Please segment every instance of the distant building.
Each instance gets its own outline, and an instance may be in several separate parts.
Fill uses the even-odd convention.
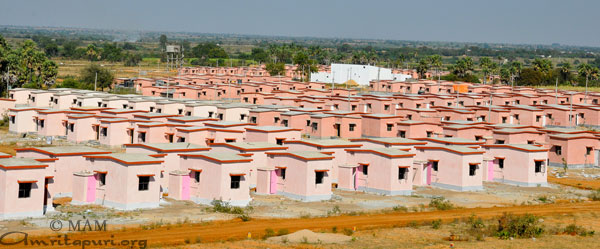
[[[391,69],[367,65],[345,64],[331,64],[331,72],[317,72],[311,74],[311,81],[315,82],[338,83],[344,83],[352,79],[360,85],[369,85],[370,81],[379,79],[382,80],[389,80],[404,81],[409,78],[413,78],[409,75],[405,74],[393,74]]]

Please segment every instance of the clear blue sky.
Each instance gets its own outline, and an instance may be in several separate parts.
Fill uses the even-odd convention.
[[[194,1],[172,0],[168,1],[144,0],[0,0],[0,25],[11,25],[97,28],[142,31],[183,31],[194,32],[296,36],[387,39],[408,40],[484,42],[546,44],[557,43],[575,45],[600,46],[600,1],[596,0],[416,0],[409,1],[393,0],[240,0]]]

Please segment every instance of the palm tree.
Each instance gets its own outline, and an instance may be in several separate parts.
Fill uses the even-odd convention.
[[[519,77],[522,70],[522,66],[521,62],[517,61],[514,61],[510,63],[509,70],[511,81],[511,87],[514,88],[514,81],[516,77]]]
[[[431,65],[435,70],[436,73],[438,77],[438,83],[439,83],[441,76],[440,72],[438,71],[441,69],[442,65],[442,58],[441,56],[436,54],[437,55],[434,55],[430,56],[429,60]]]
[[[423,59],[420,59],[417,65],[416,69],[420,79],[425,78],[425,76],[430,67],[430,63],[429,59],[425,58],[421,58]]]
[[[578,66],[578,73],[580,77],[585,77],[586,81],[585,82],[585,99],[584,103],[587,104],[588,84],[589,79],[591,78],[593,79],[598,77],[598,68],[594,67],[587,63],[583,63]]]
[[[563,62],[559,70],[561,77],[565,82],[569,79],[570,73],[572,67],[570,63],[568,62]]]
[[[492,60],[488,57],[482,57],[481,59],[480,57],[479,63],[482,71],[484,75],[483,80],[484,82],[482,83],[486,84],[487,77],[490,72],[491,72]]]
[[[553,66],[551,61],[546,59],[542,59],[536,58],[532,64],[534,70],[539,71],[545,74],[552,70]]]

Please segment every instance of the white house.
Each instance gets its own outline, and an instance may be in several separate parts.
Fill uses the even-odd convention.
[[[399,74],[392,74],[391,69],[378,67],[369,65],[343,64],[331,64],[331,72],[317,72],[311,74],[311,81],[315,82],[336,83],[344,83],[352,79],[360,85],[369,85],[370,81],[379,79],[382,80],[398,80],[403,81],[410,77],[409,75]]]

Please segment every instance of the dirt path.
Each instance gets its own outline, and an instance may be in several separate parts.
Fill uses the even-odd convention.
[[[587,190],[595,190],[600,189],[600,181],[598,180],[588,180],[573,178],[557,178],[553,176],[549,175],[547,180],[551,183],[559,184]]]
[[[83,234],[76,234],[68,235],[70,239],[104,240],[108,239],[119,240],[147,240],[149,246],[171,246],[185,244],[186,239],[194,244],[198,240],[208,242],[245,239],[251,232],[253,238],[260,238],[268,227],[276,232],[280,229],[286,229],[291,232],[303,229],[309,229],[314,231],[323,230],[330,230],[336,226],[339,230],[355,227],[360,230],[372,228],[378,228],[398,226],[404,226],[414,221],[420,223],[440,219],[445,222],[468,217],[474,214],[483,218],[490,218],[498,216],[506,212],[517,214],[529,213],[542,216],[547,215],[592,212],[600,212],[600,202],[581,202],[577,203],[560,203],[540,205],[482,208],[473,208],[444,211],[438,211],[411,213],[405,213],[401,212],[393,213],[356,216],[339,216],[323,218],[301,219],[254,219],[245,223],[239,220],[223,221],[199,224],[170,225],[150,230],[142,230],[138,228],[105,232],[90,232]],[[42,248],[82,248],[80,247],[66,247],[62,245],[53,247],[49,246]],[[39,237],[38,239],[49,239],[49,237]],[[20,248],[18,247],[2,247],[7,248]]]

